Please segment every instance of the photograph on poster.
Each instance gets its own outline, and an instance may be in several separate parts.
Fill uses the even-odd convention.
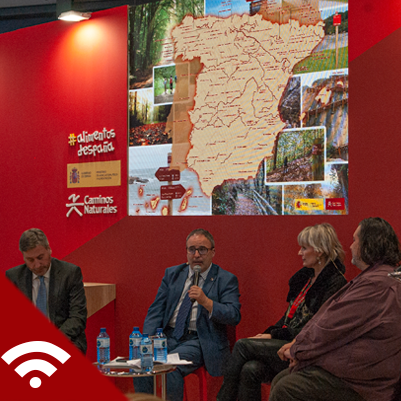
[[[174,93],[177,86],[177,78],[175,64],[170,66],[162,67],[155,67],[153,70],[153,82],[154,100],[154,104],[160,104],[173,103],[174,97]]]
[[[338,215],[348,214],[348,164],[327,163],[325,170],[325,181],[321,184],[286,185],[284,189],[284,215],[308,215],[315,214]],[[331,206],[329,203],[334,203],[337,205]]]
[[[295,74],[309,73],[330,70],[348,68],[348,3],[341,1],[320,1],[321,5],[321,17],[324,22],[325,36],[319,45],[313,50],[311,55],[297,65],[294,70]],[[334,15],[338,15],[341,19],[341,23],[338,27],[336,35],[336,28],[333,24],[333,19]],[[336,40],[337,42],[337,58],[336,55]],[[325,7],[326,4],[330,6]]]
[[[279,111],[281,119],[285,122],[286,125],[285,128],[296,128],[301,126],[300,116],[301,114],[300,106],[301,106],[301,76],[296,76],[289,80],[281,101],[279,105]]]
[[[150,216],[177,215],[211,215],[211,201],[209,197],[204,196],[196,179],[196,174],[189,170],[175,173],[174,170],[169,170],[169,160],[171,156],[171,145],[162,145],[158,146],[129,147],[129,198],[130,202],[129,207],[129,215]]]
[[[221,185],[215,187],[212,196],[212,215],[282,215],[282,193],[283,187],[280,185],[273,185],[269,186],[264,184],[264,163],[262,163],[256,179],[226,181]]]
[[[266,158],[266,183],[272,183],[291,182],[295,183],[303,181],[324,181],[325,152],[325,127],[317,127],[315,128],[308,128],[285,130],[278,135],[276,144],[274,148],[273,154],[270,158]]]
[[[130,7],[129,23],[130,29],[129,35],[130,81],[130,89],[137,89],[153,86],[153,67],[170,65],[175,63],[174,48],[174,44],[170,38],[171,31],[176,25],[181,23],[182,19],[188,14],[197,17],[203,16],[204,12],[204,0],[178,0],[176,1],[168,0],[148,3]]]
[[[152,89],[141,89],[143,90],[129,91],[129,98],[130,122],[129,146],[138,146],[157,145],[171,143],[171,136],[168,135],[168,130],[166,129],[167,119],[171,110],[171,105],[161,105],[155,106],[152,100],[153,98],[153,93]]]
[[[348,69],[336,71],[325,71],[320,73],[308,74],[302,76],[302,110],[301,117],[303,126],[310,127],[322,125],[326,126],[327,144],[327,159],[331,162],[348,161]]]
[[[348,1],[288,0],[235,0],[228,2],[207,0],[190,4],[186,2],[140,5],[130,8],[130,141],[129,169],[131,177],[140,177],[144,173],[148,182],[143,183],[140,192],[149,195],[138,198],[138,192],[130,188],[138,182],[130,179],[129,203],[131,215],[191,215],[300,214],[348,214],[348,176]],[[152,164],[153,173],[144,172],[151,167],[132,149],[136,146],[151,145],[162,143],[170,148],[169,154],[159,166]],[[150,178],[158,169],[167,167],[187,180],[180,189],[175,182],[151,187]],[[202,197],[202,207],[190,208],[192,198],[185,195],[190,187]],[[139,99],[139,88],[149,88],[150,96],[139,117],[139,110],[144,101]],[[147,207],[149,198],[160,199],[159,205],[171,204],[162,210]],[[158,107],[168,107],[156,117],[150,113]],[[170,206],[180,201],[184,204],[178,208]],[[159,23],[150,26],[149,17]],[[153,137],[165,139],[156,142]]]

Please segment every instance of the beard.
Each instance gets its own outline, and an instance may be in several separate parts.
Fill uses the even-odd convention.
[[[356,255],[352,255],[351,263],[357,267],[359,269],[363,271],[364,270],[368,267],[368,265],[364,263],[360,257]]]

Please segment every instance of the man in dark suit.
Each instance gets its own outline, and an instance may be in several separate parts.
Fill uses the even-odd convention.
[[[167,393],[169,401],[179,401],[183,399],[184,377],[204,365],[209,373],[213,376],[220,376],[226,360],[230,353],[227,332],[227,325],[236,326],[241,320],[238,285],[238,281],[235,275],[224,270],[212,263],[215,252],[215,244],[212,235],[204,229],[196,229],[189,234],[186,241],[187,263],[168,268],[160,286],[154,302],[150,307],[144,323],[143,332],[150,335],[154,335],[157,328],[162,328],[168,339],[168,353],[178,353],[181,359],[192,361],[190,365],[177,365],[177,370],[167,375]],[[179,330],[180,309],[188,295],[192,301],[183,330]],[[135,391],[152,393],[152,381],[138,378],[134,380]],[[200,266],[200,275],[198,285],[193,285],[194,267]]]
[[[22,253],[25,264],[17,266],[6,271],[6,275],[56,326],[85,354],[87,346],[85,332],[87,313],[86,300],[80,267],[51,257],[51,250],[45,234],[39,229],[32,228],[24,232],[20,239],[19,248]]]

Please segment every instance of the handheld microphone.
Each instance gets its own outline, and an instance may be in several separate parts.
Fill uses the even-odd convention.
[[[193,267],[194,273],[194,280],[193,285],[198,286],[199,282],[200,275],[201,271],[201,267],[198,265],[197,265]],[[191,302],[194,303],[195,301],[195,299],[191,298]]]

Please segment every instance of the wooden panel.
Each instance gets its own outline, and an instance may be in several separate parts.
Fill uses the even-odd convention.
[[[96,283],[84,283],[84,286],[87,302],[88,317],[92,316],[92,315],[111,302],[116,299],[116,284]]]

